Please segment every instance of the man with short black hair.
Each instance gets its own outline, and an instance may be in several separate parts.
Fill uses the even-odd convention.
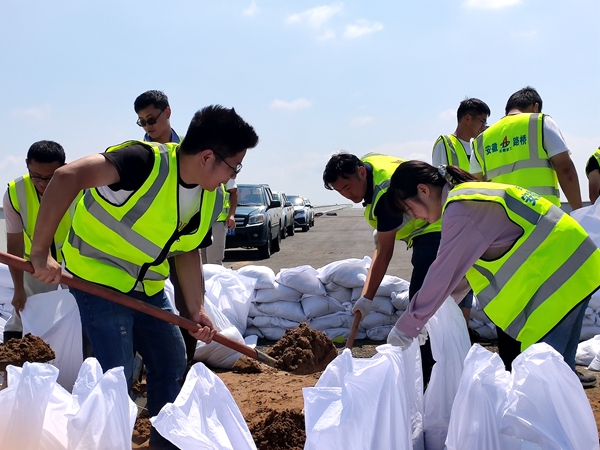
[[[162,91],[154,90],[148,90],[137,97],[134,102],[134,109],[138,117],[137,124],[144,129],[145,133],[143,141],[165,143],[169,142],[178,143],[183,139],[172,129],[170,124],[171,110],[167,96]]]
[[[39,213],[45,225],[36,227],[31,256],[35,278],[47,283],[60,280],[61,266],[49,255],[48,247],[60,218],[78,191],[88,189],[78,205],[73,218],[69,239],[62,248],[66,270],[79,278],[103,285],[170,312],[171,308],[163,288],[169,273],[167,257],[174,256],[178,276],[190,319],[199,324],[198,330],[191,335],[209,344],[216,331],[204,308],[203,272],[197,248],[222,209],[221,185],[239,172],[247,149],[257,146],[258,138],[253,128],[232,109],[213,104],[195,113],[182,144],[130,141],[110,148],[104,153],[84,157],[56,171],[42,202]],[[105,371],[122,365],[130,387],[132,382],[134,346],[142,357],[147,369],[147,405],[150,416],[155,416],[167,402],[173,402],[180,391],[186,366],[185,348],[180,330],[174,325],[76,289],[71,289],[80,309],[83,330],[90,340],[94,354]],[[152,448],[174,448],[153,428],[149,442]]]
[[[66,157],[63,147],[54,141],[43,140],[33,143],[30,147],[25,161],[28,173],[10,182],[3,200],[7,238],[7,253],[29,260],[30,256],[34,230],[36,225],[41,199],[56,170],[65,164]],[[5,325],[3,341],[13,338],[22,339],[22,326],[20,315],[24,308],[28,297],[33,295],[56,290],[57,286],[53,284],[42,283],[34,278],[28,273],[9,266],[14,288],[12,303],[14,313]],[[50,253],[57,261],[62,262],[61,250],[70,226],[70,213],[65,213],[61,220],[56,232],[52,237],[49,246]]]

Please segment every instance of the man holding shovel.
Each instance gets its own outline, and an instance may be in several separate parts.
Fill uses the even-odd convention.
[[[216,106],[209,106],[195,113],[182,144],[130,141],[108,149],[105,153],[84,157],[56,171],[44,195],[32,246],[31,261],[35,270],[34,277],[43,282],[59,282],[62,267],[48,254],[49,243],[62,216],[79,191],[89,189],[77,206],[68,239],[63,248],[66,270],[76,277],[108,287],[168,311],[170,307],[163,288],[170,269],[166,257],[174,256],[179,280],[191,319],[200,325],[195,338],[210,343],[216,329],[204,310],[201,267],[198,246],[222,210],[222,200],[220,185],[238,174],[247,149],[255,147],[258,141],[255,131],[234,110]],[[147,366],[148,411],[154,417],[166,403],[174,401],[180,390],[186,365],[185,350],[181,332],[176,326],[76,289],[72,289],[80,310],[83,329],[90,340],[95,355],[105,371],[123,365],[129,384],[132,377],[134,344]],[[150,443],[152,448],[174,448],[152,428]]]

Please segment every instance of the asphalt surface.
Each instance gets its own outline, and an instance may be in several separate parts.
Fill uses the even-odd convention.
[[[349,208],[335,211],[335,216],[325,215],[315,218],[315,225],[307,232],[303,232],[297,227],[294,236],[289,236],[281,242],[281,250],[273,255],[268,259],[261,259],[256,249],[236,249],[226,250],[224,264],[228,268],[237,269],[250,264],[270,267],[276,274],[283,268],[290,268],[305,265],[309,265],[316,269],[335,261],[351,258],[357,258],[361,259],[366,255],[372,257],[374,249],[373,230],[364,217],[364,208]],[[409,280],[412,269],[410,261],[412,250],[407,250],[405,242],[397,241],[394,254],[387,273]]]

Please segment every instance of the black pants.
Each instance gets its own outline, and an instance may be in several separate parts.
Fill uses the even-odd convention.
[[[512,363],[515,358],[521,353],[521,343],[512,337],[507,334],[500,328],[497,325],[496,328],[498,339],[498,352],[505,366],[505,369],[510,372],[512,367]]]
[[[411,301],[414,295],[421,287],[430,266],[436,258],[441,238],[441,232],[434,232],[419,236],[413,239],[413,252],[411,260],[413,267],[410,283],[409,292],[409,297]],[[427,339],[426,343],[421,346],[421,351],[423,378],[423,386],[426,387],[430,379],[433,366],[435,363],[431,349],[430,339]]]

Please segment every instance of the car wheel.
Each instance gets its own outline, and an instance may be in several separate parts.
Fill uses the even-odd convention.
[[[278,228],[275,239],[273,241],[272,246],[272,250],[273,252],[277,252],[280,251],[281,247],[281,236],[282,232]],[[280,227],[281,229],[281,224]]]
[[[292,223],[288,228],[287,226],[287,233],[289,236],[293,236],[295,232],[295,230],[293,222]]]
[[[265,244],[259,247],[258,246],[259,257],[262,259],[269,259],[271,255],[272,251],[272,243],[271,236],[269,235]]]
[[[281,238],[282,240],[286,238],[287,236],[287,227],[283,226],[280,226],[280,232]]]

